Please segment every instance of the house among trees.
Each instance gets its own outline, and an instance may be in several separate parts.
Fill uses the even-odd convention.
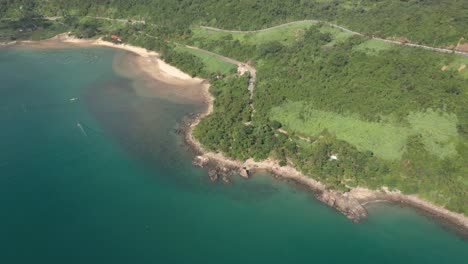
[[[120,36],[116,35],[111,35],[111,39],[119,42],[122,42],[122,40]]]

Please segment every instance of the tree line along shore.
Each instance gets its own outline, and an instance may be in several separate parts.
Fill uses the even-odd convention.
[[[385,186],[391,190],[414,195],[455,212],[467,214],[468,184],[466,169],[468,158],[468,111],[466,58],[452,54],[445,54],[377,42],[371,39],[356,36],[322,24],[310,24],[257,33],[225,32],[213,32],[193,24],[178,23],[156,27],[147,23],[126,23],[122,21],[104,21],[75,15],[54,21],[42,21],[47,24],[33,30],[47,32],[48,28],[62,27],[79,37],[92,38],[97,35],[119,35],[125,43],[159,51],[163,59],[193,76],[199,76],[211,82],[210,92],[215,96],[213,113],[201,121],[194,131],[194,136],[208,150],[222,153],[228,157],[240,160],[277,160],[279,167],[290,166],[324,184],[325,188],[346,194],[359,187],[377,190]],[[198,47],[253,65],[257,71],[254,98],[248,94],[249,75],[239,76],[217,60],[178,48],[175,42]],[[244,24],[238,24],[241,29],[250,29],[264,26],[254,19],[250,28]],[[435,31],[425,31],[433,39],[446,36]],[[107,11],[90,8],[86,14]],[[211,21],[207,24],[224,26],[223,22]],[[77,4],[72,2],[69,6],[79,8]],[[459,37],[464,35],[462,30],[457,33]],[[225,22],[228,28],[237,28]]]
[[[185,127],[181,131],[187,143],[192,146],[197,154],[194,164],[208,170],[210,177],[213,181],[222,178],[226,183],[230,183],[230,178],[235,174],[248,178],[254,173],[260,171],[267,171],[284,179],[294,181],[304,185],[313,190],[316,198],[339,211],[353,222],[358,222],[368,216],[365,207],[368,203],[385,201],[402,203],[421,209],[425,213],[433,217],[445,221],[462,235],[466,235],[468,228],[468,219],[462,214],[453,213],[446,209],[432,204],[414,195],[405,195],[398,191],[390,191],[387,187],[379,190],[371,190],[364,188],[354,188],[349,192],[345,192],[328,189],[326,185],[307,176],[290,166],[280,166],[277,161],[270,159],[262,161],[257,161],[250,159],[243,162],[225,156],[221,153],[212,152],[205,149],[193,135],[193,130],[204,118],[212,113],[214,98],[209,91],[209,86],[203,84],[203,95],[208,105],[207,112],[195,115],[185,123]],[[159,60],[159,54],[140,47],[122,44],[117,44],[99,39],[95,40],[79,39],[65,33],[44,41],[23,41],[11,43],[10,45],[20,44],[35,47],[51,48],[58,47],[66,47],[70,45],[77,47],[100,46],[122,49],[146,58],[155,58],[159,72],[148,72],[146,68],[140,70],[157,79],[180,84],[184,82],[204,83],[202,79],[194,79],[177,69]]]

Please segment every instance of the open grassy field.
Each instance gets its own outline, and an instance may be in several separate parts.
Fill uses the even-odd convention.
[[[429,109],[429,110],[424,113],[419,112],[409,114],[407,118],[410,124],[411,128],[413,134],[420,134],[422,137],[422,141],[427,151],[441,158],[453,156],[457,154],[456,148],[456,144],[458,140],[457,124],[458,122],[456,115],[443,113],[439,113]]]
[[[392,48],[398,45],[391,43],[373,39],[370,39],[354,47],[354,50],[362,51],[369,55],[377,55],[382,51],[384,51]]]
[[[262,32],[254,33],[235,33],[221,32],[200,28],[196,28],[192,29],[194,39],[207,39],[218,40],[224,38],[231,38],[240,42],[248,45],[268,43],[268,42],[277,41],[285,45],[291,44],[301,37],[304,31],[312,25],[317,24],[312,22],[304,22],[297,24],[287,25],[270,30]]]
[[[407,119],[407,124],[400,124],[388,122],[367,122],[353,116],[346,116],[330,112],[315,110],[312,106],[302,102],[291,102],[278,107],[273,108],[271,114],[271,118],[282,123],[286,130],[307,136],[316,137],[325,129],[335,134],[339,139],[344,140],[355,146],[361,151],[371,151],[377,156],[389,160],[395,160],[400,159],[405,151],[408,137],[415,135],[421,135],[426,150],[430,153],[442,158],[455,155],[456,151],[455,147],[458,139],[457,128],[457,119],[455,115],[444,114],[429,110],[423,113],[411,113]]]
[[[332,41],[328,44],[326,45],[334,45],[338,43],[346,41],[346,40],[352,36],[354,35],[352,34],[344,31],[338,28],[331,27],[327,25],[321,25],[320,29],[320,32],[325,33],[330,33],[332,38]]]
[[[190,49],[186,47],[178,45],[175,49],[180,52],[186,52],[194,55],[202,59],[205,65],[207,70],[212,73],[221,73],[227,75],[235,73],[237,70],[237,66],[233,64],[226,62],[215,56],[210,54],[205,53],[201,51]]]
[[[212,40],[229,39],[238,40],[241,44],[252,45],[257,45],[275,41],[277,41],[285,45],[290,45],[299,39],[307,29],[313,25],[317,25],[317,23],[305,21],[301,23],[288,25],[283,26],[266,31],[252,33],[226,32],[222,32],[201,28],[196,28],[192,29],[193,34],[193,38],[196,42],[197,39]],[[353,35],[349,32],[345,32],[340,29],[331,27],[327,25],[321,25],[320,30],[323,33],[330,33],[332,37],[331,45],[344,41]]]

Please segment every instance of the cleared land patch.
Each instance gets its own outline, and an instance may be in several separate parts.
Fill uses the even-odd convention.
[[[381,52],[392,48],[396,46],[396,44],[386,42],[378,40],[372,39],[370,39],[358,45],[353,48],[355,50],[364,52],[369,55],[377,55]]]
[[[364,121],[357,117],[351,116],[346,116],[330,112],[322,111],[313,109],[310,105],[302,102],[290,102],[278,107],[273,108],[271,112],[272,119],[281,122],[286,129],[301,134],[314,137],[318,136],[322,131],[326,129],[335,134],[339,139],[344,140],[355,146],[361,151],[371,151],[377,156],[389,160],[395,160],[400,159],[406,149],[407,138],[414,135],[421,135],[426,150],[435,155],[442,158],[456,154],[455,144],[458,137],[456,126],[457,124],[457,119],[455,115],[443,114],[430,110],[423,113],[412,113],[408,116],[408,120],[409,125],[397,124],[382,122],[370,122]]]
[[[414,133],[420,133],[425,147],[428,152],[436,155],[441,158],[445,158],[456,154],[456,142],[458,138],[458,134],[456,125],[458,122],[456,115],[436,112],[430,109],[425,112],[410,113],[407,118]]]
[[[204,63],[208,72],[225,74],[227,75],[235,73],[237,70],[237,66],[233,64],[226,62],[219,58],[213,55],[205,53],[201,51],[190,49],[183,46],[177,46],[175,49],[180,52],[186,52],[194,55],[198,57],[203,60]]]
[[[348,32],[346,32],[338,28],[333,27],[322,24],[320,28],[319,29],[321,33],[330,33],[332,37],[332,41],[327,45],[334,45],[345,41],[349,38],[353,36],[353,34]]]
[[[258,45],[277,41],[285,45],[290,45],[299,40],[303,35],[307,29],[314,25],[318,26],[321,33],[329,33],[332,40],[326,45],[331,47],[337,44],[345,41],[353,35],[353,34],[328,25],[310,21],[306,21],[299,23],[286,25],[259,32],[248,32],[244,33],[240,32],[229,32],[217,31],[204,28],[196,28],[192,29],[193,39],[196,43],[199,40],[203,41],[210,40],[214,41],[221,40],[236,40],[245,45]],[[377,43],[370,43],[375,49],[379,48]],[[376,40],[375,40],[375,42],[381,42]]]
[[[464,56],[453,56],[453,58],[451,61],[447,61],[445,65],[447,65],[447,70],[459,75],[466,79],[468,79],[468,68],[466,68],[466,65],[468,65],[468,57]],[[465,67],[462,66],[465,65]]]
[[[262,44],[274,41],[280,42],[286,45],[290,44],[296,41],[303,33],[307,29],[312,25],[317,24],[313,22],[304,22],[302,23],[287,25],[269,30],[255,33],[225,32],[213,31],[208,29],[200,28],[196,28],[192,30],[194,39],[207,39],[218,40],[224,38],[231,38],[237,40],[243,44]]]

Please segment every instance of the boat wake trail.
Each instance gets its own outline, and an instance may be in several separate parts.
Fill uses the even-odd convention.
[[[85,137],[87,137],[88,136],[86,132],[80,122],[78,122],[77,125],[78,127]]]

